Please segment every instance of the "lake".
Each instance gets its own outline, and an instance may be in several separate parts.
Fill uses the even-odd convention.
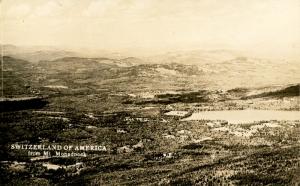
[[[198,112],[194,113],[190,116],[181,120],[182,121],[203,120],[225,120],[232,124],[247,123],[252,123],[257,121],[278,120],[300,120],[300,111],[286,111],[266,110],[228,110],[224,111],[208,111]]]

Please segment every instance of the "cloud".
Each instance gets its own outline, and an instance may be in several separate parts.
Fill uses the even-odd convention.
[[[32,7],[27,4],[23,3],[25,4],[18,4],[15,6],[10,7],[7,11],[6,9],[5,15],[9,17],[21,17],[29,15],[31,13]]]
[[[98,17],[99,16],[103,16],[111,11],[115,11],[115,10],[120,2],[120,0],[93,0],[89,5],[88,7],[83,13],[84,16],[89,16],[94,17],[94,16]]]
[[[52,16],[56,16],[62,13],[63,9],[61,5],[56,1],[49,1],[44,4],[40,4],[42,5],[36,7],[31,15],[33,17],[41,17]]]
[[[24,19],[29,18],[50,17],[59,16],[57,15],[62,15],[64,11],[64,9],[67,9],[71,6],[64,6],[64,7],[61,5],[66,5],[70,4],[69,1],[53,1],[55,0],[49,1],[43,1],[45,0],[39,1],[24,1],[16,0],[15,4],[10,2],[11,1],[3,1],[1,5],[2,5],[3,15],[8,18],[20,18]]]

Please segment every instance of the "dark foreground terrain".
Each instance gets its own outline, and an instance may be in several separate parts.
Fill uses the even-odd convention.
[[[265,78],[256,79],[257,87],[250,84],[242,86],[244,81],[260,73],[261,69],[255,71],[254,66],[243,59],[239,64],[253,70],[243,74],[244,79],[234,85],[229,79],[239,79],[228,71],[212,67],[221,71],[212,72],[201,66],[185,65],[173,63],[157,64],[138,63],[136,59],[128,59],[114,60],[106,58],[62,58],[50,61],[42,61],[34,63],[6,56],[3,70],[5,99],[1,100],[0,151],[1,162],[0,167],[0,185],[7,185],[295,185],[300,182],[300,120],[269,120],[235,124],[220,120],[184,120],[194,113],[203,111],[242,110],[248,109],[294,111],[299,111],[299,84],[295,83],[274,85],[274,82],[267,82],[268,86],[264,84],[257,84]],[[100,146],[101,150],[82,149],[78,150],[57,150],[61,153],[68,153],[66,157],[56,154],[56,150],[50,149],[48,154],[43,154],[45,150],[16,149],[16,145],[46,145]],[[44,104],[37,107],[25,106],[22,98],[31,96],[40,99]],[[295,74],[284,73],[278,75],[288,79],[292,75],[298,80]],[[229,62],[221,68],[231,68],[233,61]],[[8,97],[15,107],[4,108],[9,104]],[[298,66],[289,67],[297,71]],[[272,70],[281,68],[276,66]],[[85,156],[78,155],[84,152]]]

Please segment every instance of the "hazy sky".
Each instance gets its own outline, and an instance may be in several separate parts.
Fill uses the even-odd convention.
[[[299,56],[300,48],[300,0],[1,0],[1,10],[0,31],[2,32],[1,43],[7,43],[21,45],[52,45],[74,47],[83,47],[103,49],[134,48],[155,49],[162,50],[166,49],[223,48],[246,50],[267,55],[282,56]]]

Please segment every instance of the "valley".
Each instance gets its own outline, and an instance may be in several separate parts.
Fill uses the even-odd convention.
[[[1,118],[0,133],[1,147],[0,158],[1,183],[8,185],[224,185],[292,185],[299,182],[300,149],[299,86],[300,78],[299,74],[300,66],[295,61],[288,64],[259,59],[226,56],[226,61],[194,63],[181,62],[190,59],[182,55],[170,59],[169,55],[142,59],[131,57],[118,59],[106,57],[99,58],[71,57],[72,53],[62,52],[55,58],[30,61],[9,56],[4,56],[3,75],[3,96],[1,100]],[[17,150],[10,147],[15,144],[26,145],[89,146],[77,151],[63,150],[58,153],[50,148],[47,155],[40,149],[34,150],[29,157],[26,149]],[[23,98],[41,99],[44,105],[37,107],[26,106]],[[101,150],[90,150],[91,146],[101,148]],[[168,61],[154,63],[159,58]]]

